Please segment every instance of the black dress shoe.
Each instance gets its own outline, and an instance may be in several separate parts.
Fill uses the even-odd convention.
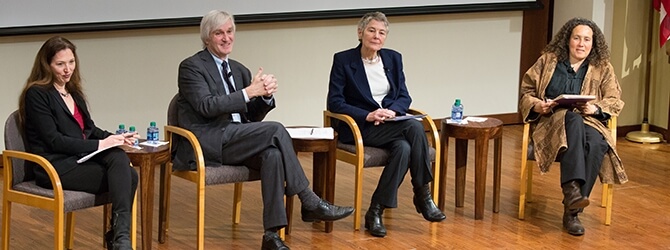
[[[566,208],[564,212],[563,219],[563,226],[567,231],[570,234],[576,236],[580,236],[584,234],[585,233],[585,229],[581,223],[581,222],[578,217],[579,209],[568,209]]]
[[[421,213],[426,220],[433,222],[438,222],[442,221],[447,218],[437,207],[433,201],[430,191],[429,187],[430,186],[426,185],[418,188],[414,188],[414,196],[413,200],[417,213]]]
[[[276,232],[266,232],[263,237],[262,246],[262,250],[289,250],[290,248],[284,244],[284,243]]]
[[[104,238],[105,236],[106,248],[110,250],[114,249],[114,232],[115,231],[111,230],[107,232],[106,231]]]
[[[386,234],[386,229],[382,222],[382,218],[384,207],[383,205],[373,203],[368,210],[365,215],[365,227],[372,236],[379,237],[384,237]]]
[[[562,191],[564,195],[564,201],[563,199],[564,206],[570,209],[578,209],[587,207],[590,203],[587,197],[582,196],[581,191],[580,184],[576,181],[572,180],[562,185]]]
[[[350,207],[341,207],[330,203],[322,199],[319,202],[316,208],[312,210],[309,210],[301,206],[301,213],[303,222],[328,221],[333,221],[341,219],[346,217],[350,215],[354,212],[354,208]]]

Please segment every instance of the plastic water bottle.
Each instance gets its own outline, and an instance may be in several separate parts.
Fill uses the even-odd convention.
[[[136,147],[140,146],[139,145],[139,140],[136,138],[134,138],[133,146]],[[136,131],[136,130],[135,126],[130,126],[129,128],[129,132],[131,133],[135,133]]]
[[[451,115],[451,119],[452,121],[457,123],[461,123],[463,118],[463,106],[460,99],[455,99],[455,102],[452,107]]]
[[[156,127],[156,122],[152,121],[147,129],[147,141],[152,144],[156,144],[158,142],[159,138],[159,130],[157,126]]]
[[[116,134],[123,134],[127,132],[125,128],[125,125],[123,124],[119,124],[118,128],[115,133]]]

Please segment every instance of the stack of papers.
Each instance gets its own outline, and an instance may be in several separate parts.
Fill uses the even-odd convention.
[[[464,119],[465,121],[474,122],[483,122],[487,120],[487,118],[483,117],[479,117],[469,116]]]
[[[168,144],[168,141],[157,141],[153,142],[147,141],[145,141],[138,144],[144,146],[157,147]]]
[[[420,119],[426,117],[426,115],[424,114],[421,114],[417,115],[411,115],[397,116],[393,118],[383,120],[386,121],[400,121],[410,119]]]
[[[97,154],[110,148],[116,147],[118,146],[108,146],[110,147],[103,148],[95,151],[83,157],[76,161],[80,164],[88,160]]]
[[[325,128],[286,128],[292,139],[334,139],[334,131],[332,127],[327,127]]]
[[[460,125],[468,124],[468,122],[483,122],[487,120],[487,118],[485,117],[479,117],[469,116],[458,122],[454,121],[450,119],[448,119],[446,120],[447,124],[462,124]]]
[[[464,119],[459,122],[455,121],[451,119],[446,119],[447,124],[462,124],[460,125],[468,124],[468,121]]]

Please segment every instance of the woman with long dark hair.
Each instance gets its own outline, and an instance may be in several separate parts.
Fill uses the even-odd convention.
[[[87,108],[86,98],[82,90],[80,72],[78,66],[79,62],[74,44],[62,37],[56,36],[47,40],[37,53],[33,67],[19,100],[19,112],[25,135],[27,151],[44,157],[53,165],[59,176],[63,189],[81,191],[97,194],[108,192],[112,203],[112,230],[105,235],[108,249],[131,249],[130,230],[132,205],[138,178],[137,172],[130,166],[130,160],[123,150],[118,148],[111,148],[99,153],[84,163],[76,163],[79,158],[96,150],[126,144],[132,145],[136,133],[116,135],[98,128],[94,123]],[[47,174],[42,168],[34,167],[37,185],[47,188],[52,186]]]

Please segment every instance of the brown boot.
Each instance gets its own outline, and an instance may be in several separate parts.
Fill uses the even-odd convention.
[[[562,185],[562,191],[564,195],[563,203],[566,209],[579,209],[587,207],[590,203],[587,197],[582,196],[581,191],[580,184],[576,181],[572,180]]]
[[[580,236],[584,234],[585,230],[578,217],[578,216],[580,209],[569,209],[566,207],[564,211],[563,220],[563,226],[567,231],[570,234],[576,236]]]

